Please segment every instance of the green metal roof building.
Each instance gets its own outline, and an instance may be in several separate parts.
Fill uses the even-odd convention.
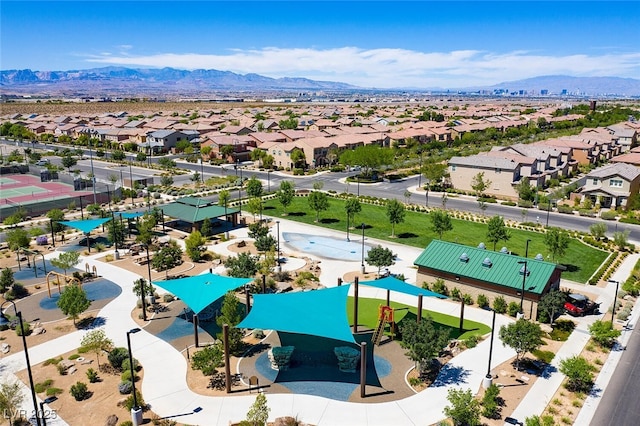
[[[235,208],[226,208],[218,205],[215,202],[194,197],[184,197],[162,207],[164,214],[168,216],[190,224],[193,230],[199,229],[203,221],[207,219],[212,219],[222,217],[229,217],[232,224],[237,225],[238,214],[239,210]]]
[[[514,301],[520,303],[524,300],[529,301],[531,317],[537,309],[537,303],[541,297],[552,289],[559,289],[562,268],[555,264],[540,259],[528,258],[512,255],[507,252],[495,252],[481,247],[474,247],[437,240],[433,240],[414,262],[418,269],[418,286],[425,282],[433,282],[435,277],[444,279],[449,290],[456,286],[463,294],[471,294],[475,300],[480,293],[491,299],[501,294],[508,302]],[[522,304],[525,312],[529,306]]]

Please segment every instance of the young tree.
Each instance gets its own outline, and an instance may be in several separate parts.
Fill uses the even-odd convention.
[[[227,213],[228,205],[231,197],[230,194],[229,190],[224,190],[220,191],[218,195],[218,205],[223,206],[225,209],[225,220],[228,220]]]
[[[248,196],[251,197],[261,197],[263,193],[263,186],[261,181],[254,176],[252,176],[246,183],[245,189]]]
[[[164,187],[168,187],[172,185],[173,185],[174,181],[173,177],[169,175],[163,175],[160,180],[160,184]]]
[[[506,241],[510,239],[510,233],[504,222],[503,218],[499,215],[495,215],[489,220],[488,225],[487,233],[486,237],[489,242],[493,243],[493,250],[495,251],[497,242],[502,240]]]
[[[481,172],[472,177],[471,187],[475,192],[477,197],[479,198],[484,195],[484,191],[489,188],[492,183],[489,179],[484,179],[485,172]]]
[[[519,371],[519,365],[520,361],[525,354],[539,348],[544,342],[542,339],[542,330],[538,324],[527,320],[523,318],[521,318],[515,322],[505,326],[502,326],[499,332],[499,338],[503,341],[503,345],[507,345],[516,351],[516,367]]]
[[[90,306],[91,302],[87,297],[85,290],[80,285],[73,283],[65,288],[60,295],[57,305],[65,315],[71,317],[75,326],[76,320],[82,312],[83,313]]]
[[[593,340],[600,346],[604,348],[612,348],[614,345],[616,340],[621,334],[621,330],[614,329],[611,321],[604,321],[598,320],[589,326],[589,331],[591,335]]]
[[[266,397],[264,393],[258,393],[255,400],[247,414],[247,421],[253,426],[266,426],[268,418],[270,409],[267,405],[267,401]]]
[[[384,248],[380,245],[379,245],[370,249],[367,254],[366,261],[369,265],[376,266],[378,269],[377,275],[380,276],[380,269],[383,267],[387,267],[393,265],[396,256],[389,248]]]
[[[453,228],[451,218],[448,213],[442,210],[438,209],[429,213],[429,217],[431,222],[430,230],[438,235],[439,239],[442,239],[443,232],[451,231]]]
[[[24,400],[24,395],[20,382],[16,381],[12,383],[4,382],[0,385],[0,410],[3,414],[5,418],[8,418],[10,424],[14,424],[13,419],[18,417],[20,408]]]
[[[144,153],[140,152],[136,154],[136,161],[139,162],[145,162],[147,159],[147,155]]]
[[[70,169],[77,164],[77,159],[76,159],[70,155],[65,155],[62,159],[62,163],[63,167],[67,168],[70,173]]]
[[[480,420],[481,407],[479,401],[475,399],[470,389],[465,390],[452,388],[453,389],[449,389],[447,399],[451,405],[444,408],[444,414],[452,418],[454,426],[478,426],[482,424]]]
[[[166,277],[168,280],[168,271],[178,265],[182,263],[182,249],[178,246],[176,242],[172,240],[169,244],[162,248],[153,256],[152,263],[152,267],[157,270],[166,272]]]
[[[448,170],[447,165],[443,163],[438,163],[428,162],[423,165],[422,173],[428,181],[428,186],[430,188],[441,183],[444,178],[448,175]]]
[[[96,354],[97,362],[98,367],[100,367],[99,361],[100,357],[104,352],[110,352],[113,348],[113,344],[112,340],[107,337],[105,331],[102,329],[99,329],[90,331],[86,334],[84,336],[81,341],[81,347],[88,351]]]
[[[575,356],[560,361],[560,372],[567,376],[568,380],[566,386],[569,391],[576,392],[581,392],[588,393],[593,385],[593,372],[596,368],[584,358],[580,356]]]
[[[352,225],[354,222],[354,218],[356,214],[361,212],[362,208],[360,201],[356,197],[348,198],[345,204],[345,211],[350,222]]]
[[[2,294],[9,290],[15,283],[14,274],[10,268],[6,267],[0,273],[0,294]]]
[[[126,235],[125,228],[123,222],[119,220],[114,218],[113,220],[109,221],[107,225],[109,240],[117,246],[122,246],[125,240]]]
[[[185,240],[185,249],[186,253],[192,261],[197,262],[201,261],[202,255],[202,249],[206,241],[198,230],[194,230]]]
[[[217,368],[224,364],[224,352],[221,343],[216,343],[207,346],[191,355],[191,368],[195,370],[200,370],[204,376],[209,376],[215,373]]]
[[[264,203],[262,198],[260,197],[252,197],[247,204],[247,211],[248,211],[253,215],[254,221],[256,216],[256,215],[260,215],[260,218],[262,218],[262,212],[264,208]]]
[[[290,158],[293,163],[294,168],[300,168],[304,169],[306,166],[306,157],[304,151],[298,148],[294,148],[290,154]]]
[[[599,240],[605,237],[607,231],[607,227],[606,223],[602,222],[598,222],[590,226],[589,229],[590,234],[597,240]]]
[[[154,215],[147,212],[140,218],[136,226],[138,231],[138,235],[136,237],[136,241],[143,244],[147,245],[151,244],[153,237],[154,233],[154,229],[157,223],[157,221]]]
[[[308,201],[310,208],[316,212],[316,218],[315,222],[319,222],[319,212],[329,209],[329,202],[327,194],[322,192],[314,191],[308,195]]]
[[[521,181],[517,185],[516,183],[515,189],[520,199],[526,201],[533,201],[536,195],[536,191],[531,185],[528,177],[522,177]]]
[[[200,231],[202,235],[205,239],[210,236],[211,236],[213,232],[210,218],[206,218],[202,223],[201,228],[200,226]]]
[[[243,278],[249,278],[254,276],[258,270],[258,258],[248,253],[240,253],[236,256],[231,256],[227,258],[224,264],[227,269],[227,274],[232,277]]]
[[[60,221],[64,221],[65,215],[63,211],[59,209],[53,209],[48,211],[46,215],[48,219],[50,219],[54,235],[59,232],[64,230],[65,226],[59,223]]]
[[[284,212],[283,215],[286,215],[286,209],[292,202],[295,195],[295,187],[293,182],[289,181],[282,181],[280,184],[280,188],[277,194],[278,199],[280,203],[283,207]]]
[[[64,270],[64,274],[67,275],[67,270],[73,268],[79,263],[80,252],[71,251],[69,252],[61,252],[57,259],[51,259],[50,262],[54,267],[59,268]]]
[[[631,231],[627,230],[623,230],[625,231],[617,231],[613,233],[613,240],[615,244],[618,248],[620,250],[624,250],[626,247],[628,243],[628,237]]]
[[[340,155],[339,162],[342,164],[350,166],[361,166],[363,170],[362,176],[371,177],[373,170],[379,167],[392,164],[395,156],[394,151],[388,148],[383,148],[374,144],[360,146],[353,150],[346,150]]]
[[[22,248],[28,248],[30,244],[31,239],[27,231],[21,228],[18,228],[7,231],[5,235],[5,241],[8,245],[11,250],[16,252]]]
[[[402,203],[395,199],[390,199],[387,203],[386,213],[392,228],[392,233],[391,238],[395,237],[395,226],[396,224],[404,222],[406,212],[405,207]]]
[[[408,349],[407,356],[414,362],[421,373],[425,373],[430,371],[432,362],[438,354],[449,342],[449,334],[446,329],[434,326],[432,318],[427,314],[418,324],[415,320],[402,321],[400,324],[400,330],[402,334],[402,340],[400,343],[403,348]]]
[[[111,156],[114,161],[119,161],[117,162],[123,161],[126,159],[126,155],[124,151],[118,150],[114,150]]]
[[[225,294],[222,304],[220,314],[216,319],[216,322],[221,329],[225,323],[229,326],[229,340],[230,352],[235,353],[241,346],[242,332],[243,331],[235,327],[242,319],[240,312],[240,304],[234,292],[230,291]],[[220,332],[220,337],[223,335]]]
[[[552,256],[552,260],[555,261],[556,258],[561,258],[565,254],[570,242],[570,238],[567,233],[558,228],[549,228],[546,233],[544,237],[544,242]]]
[[[540,301],[538,307],[538,311],[545,314],[548,318],[550,325],[554,322],[556,315],[562,312],[566,299],[566,295],[562,292],[557,290],[553,290],[543,296]]]

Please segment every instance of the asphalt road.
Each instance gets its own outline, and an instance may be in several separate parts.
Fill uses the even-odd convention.
[[[636,327],[632,333],[625,350],[604,393],[593,418],[590,424],[597,425],[634,426],[640,424],[640,404],[638,404],[638,385],[640,381],[640,339],[640,333]]]

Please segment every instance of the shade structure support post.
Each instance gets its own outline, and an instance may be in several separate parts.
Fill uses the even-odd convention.
[[[249,290],[249,286],[247,285],[246,284],[244,288],[245,292],[245,311],[247,316],[250,313],[251,309],[251,302]]]
[[[262,294],[265,294],[266,292],[266,276],[264,273],[262,276]]]
[[[358,277],[355,277],[354,282],[354,319],[353,332],[356,333],[358,332],[358,295],[359,281]]]
[[[337,280],[337,285],[339,288],[342,284],[342,278],[339,277]]]
[[[361,342],[360,346],[361,352],[361,361],[360,384],[360,397],[365,399],[366,395],[366,377],[367,361],[367,357],[366,342]]]
[[[387,290],[386,293],[386,306],[390,306],[390,292],[391,294],[390,290]]]
[[[199,322],[197,314],[194,314],[193,317],[194,338],[195,347],[198,348],[199,346],[198,324],[198,322]]]
[[[421,294],[419,295],[418,296],[418,302],[417,317],[417,321],[418,325],[421,321],[422,319],[422,313],[423,299],[423,295]]]
[[[226,393],[230,393],[231,391],[230,363],[229,344],[229,324],[223,324],[223,343],[224,347],[225,367],[225,387]]]

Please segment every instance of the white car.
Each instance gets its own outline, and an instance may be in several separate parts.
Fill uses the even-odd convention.
[[[41,159],[36,162],[37,167],[38,166],[45,166],[49,164],[51,162],[47,159]]]

